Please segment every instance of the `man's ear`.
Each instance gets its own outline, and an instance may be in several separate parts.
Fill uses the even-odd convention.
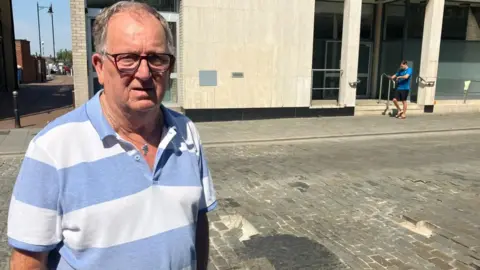
[[[104,76],[103,71],[104,73],[103,61],[103,57],[101,54],[97,53],[96,53],[92,55],[92,64],[94,67],[98,76],[98,81],[102,86],[104,83]]]

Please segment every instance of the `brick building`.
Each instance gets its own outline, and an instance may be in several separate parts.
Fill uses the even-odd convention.
[[[0,3],[0,92],[12,91],[13,89],[18,88],[17,81],[17,75],[15,53],[14,33],[13,16],[11,0],[2,0]]]
[[[436,111],[442,104],[467,107],[475,105],[480,111],[480,75],[477,71],[480,67],[480,26],[480,1],[476,0],[300,0],[241,0],[136,0],[150,3],[167,19],[174,34],[177,51],[177,67],[171,78],[171,86],[165,102],[167,106],[181,108],[187,115],[203,119],[243,119],[265,117],[286,117],[322,115],[326,111],[347,115],[360,114],[371,109],[377,114],[383,111],[389,95],[387,78],[381,74],[395,73],[402,59],[407,60],[414,71],[412,83],[411,110],[420,113]],[[82,104],[102,87],[90,62],[91,55],[95,52],[92,35],[92,28],[96,15],[105,7],[117,2],[113,0],[71,0],[72,47],[76,106]],[[464,93],[465,80],[472,80],[467,97]]]
[[[22,66],[22,76],[21,83],[42,82],[46,81],[46,72],[45,59],[39,57],[35,57],[31,55],[30,46],[30,41],[26,40],[15,40],[16,47],[16,51],[17,65]]]

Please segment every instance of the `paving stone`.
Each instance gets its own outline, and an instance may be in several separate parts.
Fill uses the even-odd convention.
[[[418,256],[425,260],[427,260],[434,257],[433,255],[428,252],[430,251],[417,247],[416,247],[413,249]]]
[[[386,268],[377,263],[369,263],[368,266],[373,269],[386,269]]]
[[[455,261],[450,264],[456,268],[456,269],[461,270],[472,270],[475,268],[468,266],[469,265],[463,263],[459,261]]]
[[[444,261],[446,262],[450,262],[454,259],[452,257],[448,256],[442,252],[437,250],[434,250],[429,253],[435,257],[439,258]]]
[[[382,257],[378,255],[375,255],[370,257],[379,264],[385,267],[391,266],[392,264],[388,261]]]
[[[213,224],[213,225],[217,230],[222,231],[228,230],[228,228],[224,223],[220,222],[216,222],[214,223]]]
[[[420,249],[425,251],[428,252],[432,251],[433,249],[433,248],[421,242],[415,241],[416,242],[412,242],[412,244]]]
[[[449,269],[453,269],[453,267],[449,265],[449,264],[442,260],[438,258],[432,258],[428,260],[435,265],[439,269],[445,270]]]

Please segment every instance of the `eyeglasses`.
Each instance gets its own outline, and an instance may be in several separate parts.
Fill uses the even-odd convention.
[[[175,60],[174,56],[170,54],[161,53],[144,55],[140,55],[132,53],[126,53],[114,54],[104,53],[104,54],[113,58],[113,62],[117,69],[120,73],[125,74],[132,75],[136,73],[139,67],[142,60],[146,58],[148,65],[149,69],[152,74],[157,74],[162,73],[172,68],[174,64]]]

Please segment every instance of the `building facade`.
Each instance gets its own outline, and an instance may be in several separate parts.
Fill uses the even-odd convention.
[[[171,77],[171,86],[164,103],[168,106],[182,110],[189,116],[199,120],[249,119],[255,118],[313,116],[327,114],[354,115],[362,105],[383,104],[394,94],[389,91],[388,79],[381,74],[395,74],[402,59],[406,59],[414,70],[411,100],[421,112],[431,112],[441,104],[474,103],[480,96],[480,75],[474,71],[480,67],[480,26],[480,1],[414,0],[341,0],[337,1],[305,0],[241,0],[143,0],[156,8],[167,20],[174,34],[177,58],[177,66]],[[92,37],[92,28],[95,17],[101,9],[116,2],[107,0],[71,0],[72,43],[76,105],[82,104],[101,88],[89,59],[95,50]],[[470,81],[469,89],[465,91],[465,81]]]
[[[4,1],[0,1],[0,92],[6,92],[18,88],[16,60],[14,31],[13,18],[13,14],[11,0]]]

